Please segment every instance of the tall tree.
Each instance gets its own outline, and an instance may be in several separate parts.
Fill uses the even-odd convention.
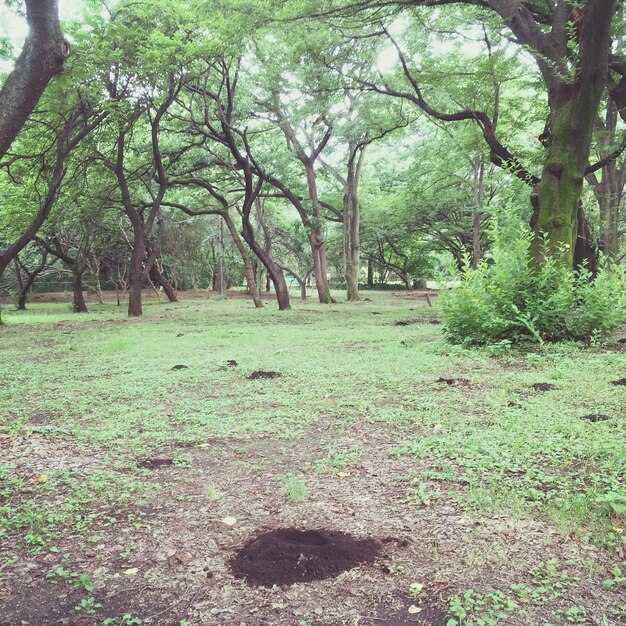
[[[62,71],[64,63],[69,53],[69,45],[63,38],[60,26],[57,0],[25,0],[27,20],[29,31],[21,53],[17,60],[13,69],[6,79],[0,91],[0,159],[4,156],[36,105],[51,79]]]

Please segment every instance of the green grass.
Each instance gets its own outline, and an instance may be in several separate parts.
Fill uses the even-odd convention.
[[[551,524],[565,536],[573,535],[612,552],[626,547],[622,506],[626,498],[626,391],[610,382],[623,376],[624,352],[566,344],[515,352],[467,351],[444,343],[440,326],[425,323],[438,313],[422,304],[374,293],[374,302],[323,307],[314,303],[298,304],[292,312],[279,312],[271,306],[259,311],[246,301],[190,301],[172,305],[148,303],[142,320],[127,320],[123,308],[110,305],[93,306],[90,315],[73,315],[64,304],[34,305],[25,313],[2,310],[7,325],[0,329],[0,446],[30,440],[73,450],[72,456],[53,460],[40,482],[26,445],[0,461],[0,570],[9,568],[22,553],[46,553],[68,537],[92,538],[94,521],[127,526],[145,523],[124,513],[126,503],[136,510],[163,486],[149,479],[149,471],[137,467],[138,460],[158,456],[166,449],[180,472],[193,470],[192,448],[212,440],[255,443],[265,437],[292,443],[298,453],[307,454],[304,432],[319,424],[322,450],[310,463],[310,475],[277,473],[283,485],[283,499],[305,506],[316,499],[309,478],[347,476],[371,443],[359,438],[363,427],[386,428],[385,448],[390,458],[417,463],[402,506],[420,508],[451,498],[475,518],[502,511],[514,517],[538,519]],[[220,506],[221,490],[208,480],[202,488],[202,500]],[[467,596],[465,605],[490,607],[509,600],[488,596]],[[255,369],[279,371],[282,377],[267,381],[247,378]],[[580,418],[591,413],[611,415],[612,419],[594,424]],[[556,388],[544,394],[531,389],[534,382],[551,382]],[[440,376],[466,379],[467,383],[449,386],[436,381]],[[419,318],[423,322],[397,328],[395,320]],[[182,501],[195,497],[182,493],[175,496]],[[271,457],[263,467],[271,470]]]

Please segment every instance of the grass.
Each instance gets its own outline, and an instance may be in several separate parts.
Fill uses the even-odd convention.
[[[623,566],[618,554],[626,549],[623,506],[626,501],[626,449],[625,392],[610,382],[623,376],[624,352],[562,343],[518,352],[467,351],[444,343],[439,326],[427,323],[437,310],[385,294],[373,294],[373,302],[322,307],[314,303],[298,305],[293,312],[280,313],[271,306],[258,312],[248,301],[190,301],[172,305],[148,303],[142,320],[127,320],[121,307],[94,304],[89,315],[74,316],[64,304],[35,304],[26,312],[2,311],[7,325],[0,329],[0,446],[12,452],[0,459],[0,577],[17,576],[19,562],[46,560],[43,555],[75,555],[89,550],[102,529],[128,530],[127,542],[115,548],[132,560],[134,536],[159,523],[141,516],[141,509],[166,496],[192,506],[210,506],[214,520],[225,516],[231,499],[227,486],[200,472],[198,453],[215,444],[233,471],[243,467],[262,479],[261,498],[278,491],[283,501],[314,508],[317,481],[351,481],[374,446],[398,467],[397,511],[419,511],[452,502],[466,515],[479,520],[497,514],[544,523],[565,537],[601,548],[612,566]],[[538,590],[474,592],[469,571],[465,594],[455,596],[451,617],[464,624],[464,612],[514,611]],[[166,455],[180,479],[172,488],[137,462]],[[551,617],[555,623],[584,623],[586,606],[574,605]],[[304,465],[285,471],[273,465],[286,450],[294,450]],[[272,381],[247,379],[258,368],[282,373]],[[96,612],[101,596],[89,597],[75,612]],[[265,442],[273,446],[251,464],[245,455]],[[531,389],[534,382],[551,382],[556,388],[544,394]],[[588,414],[607,414],[613,419],[593,423],[581,418]],[[466,380],[461,384],[437,383],[439,376]],[[423,322],[397,328],[396,320],[417,319]],[[599,567],[598,585],[609,575]],[[611,593],[623,591],[622,583],[611,585]]]

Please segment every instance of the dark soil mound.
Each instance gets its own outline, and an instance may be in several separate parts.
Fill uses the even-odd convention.
[[[623,378],[612,382],[613,385],[622,386],[626,386],[626,378]]]
[[[161,467],[173,465],[173,459],[156,458],[151,459],[147,459],[143,460],[138,463],[138,467],[148,469],[157,469]]]
[[[444,383],[450,386],[471,386],[471,382],[469,380],[462,378],[457,378],[459,379],[451,378],[441,377],[436,380],[437,383]]]
[[[227,360],[227,365],[231,367],[236,367],[238,364],[236,360],[230,359],[231,360]]]
[[[626,338],[622,338],[618,340],[618,343],[621,344],[626,344]]]
[[[280,372],[270,371],[264,371],[260,370],[252,372],[252,374],[247,378],[251,380],[262,379],[271,379],[276,378],[281,376]]]
[[[542,392],[549,391],[555,388],[556,387],[552,384],[548,383],[536,383],[532,385],[532,386],[535,391],[540,391]]]
[[[331,578],[360,564],[374,561],[380,549],[379,543],[371,539],[359,540],[345,533],[323,530],[300,530],[293,528],[284,528],[261,534],[246,544],[229,563],[236,578],[245,578],[249,584],[268,587]]]
[[[406,326],[415,324],[419,324],[419,320],[411,319],[407,320],[399,320],[395,322],[395,326]]]
[[[594,423],[596,422],[609,420],[611,417],[607,415],[603,414],[590,414],[582,417],[582,419],[584,419]]]
[[[173,367],[172,368],[173,371],[185,369],[188,369],[188,366],[179,364],[180,365],[176,365]]]

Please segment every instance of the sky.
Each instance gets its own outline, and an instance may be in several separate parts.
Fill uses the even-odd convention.
[[[17,15],[11,10],[2,4],[0,11],[0,36],[10,40],[17,52],[19,50],[27,34],[28,28],[25,18]],[[59,0],[59,13],[62,20],[68,20],[80,17],[83,5],[82,0]]]

